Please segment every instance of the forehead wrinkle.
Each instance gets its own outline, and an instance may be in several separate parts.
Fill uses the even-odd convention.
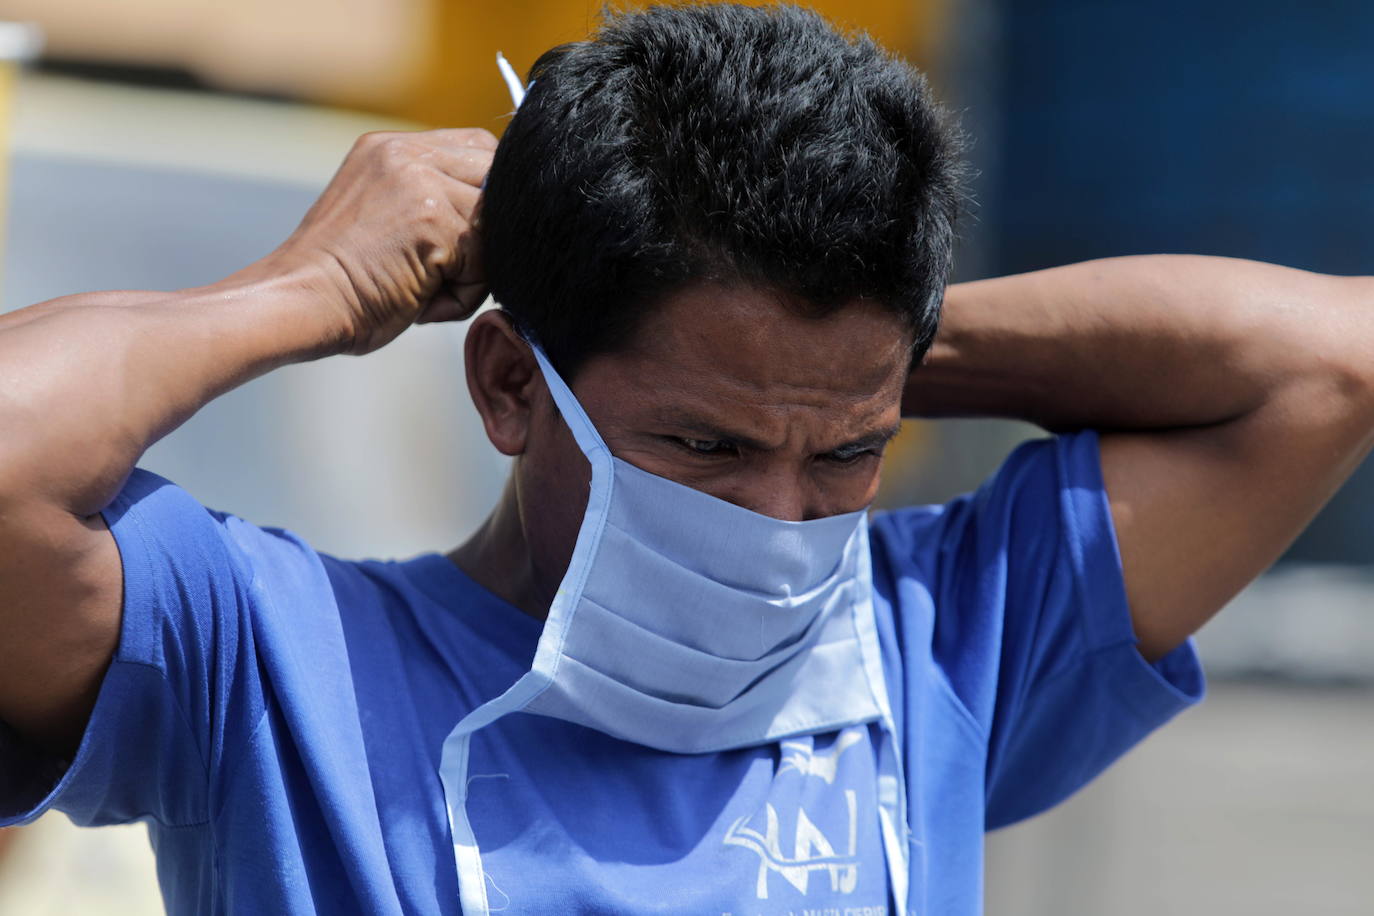
[[[853,384],[870,390],[859,396],[878,395],[897,375],[904,379],[910,368],[910,346],[895,317],[879,310],[847,308],[823,319],[802,317],[779,302],[771,291],[703,284],[683,291],[652,310],[631,345],[630,353],[648,363],[696,378],[722,379],[752,390],[780,389],[785,392],[833,396]],[[875,349],[874,333],[881,335]]]
[[[800,410],[809,420],[816,421],[827,427],[842,425],[827,422],[830,418],[815,415],[816,407],[809,405],[768,405],[746,400],[752,416],[728,415],[728,409],[721,415],[699,404],[695,406],[656,403],[652,415],[658,422],[708,438],[726,439],[753,449],[771,450],[785,446],[789,433],[801,427],[812,427],[815,423],[798,423],[796,413]],[[838,417],[844,427],[856,431],[824,436],[824,441],[837,440],[818,449],[824,451],[858,445],[869,447],[884,444],[892,439],[900,429],[900,422],[887,421],[883,416],[886,405],[874,405],[855,416]],[[746,432],[741,425],[752,419],[765,419],[770,427],[780,423],[776,435],[761,434],[756,423]],[[832,403],[825,406],[839,406]]]
[[[860,367],[852,361],[836,360],[833,369],[819,368],[813,352],[806,366],[750,359],[744,354],[739,354],[745,371],[727,371],[718,363],[705,363],[706,354],[689,353],[653,358],[653,362],[672,373],[720,387],[722,395],[753,404],[768,401],[784,402],[795,398],[805,406],[825,406],[837,403],[855,403],[882,396],[885,390],[906,377],[906,366],[899,362],[882,366],[870,366],[862,379],[855,378]]]
[[[869,374],[873,377],[862,380],[862,389],[856,386],[852,364],[835,371],[818,371],[813,367],[808,370],[811,379],[786,379],[774,374],[769,377],[756,377],[722,370],[721,366],[686,360],[679,354],[674,358],[653,360],[653,364],[669,376],[679,376],[676,380],[665,379],[667,389],[673,392],[686,391],[690,384],[695,384],[714,401],[737,403],[742,406],[767,410],[785,410],[797,407],[810,408],[849,407],[883,399],[889,393],[899,396],[905,371],[894,366]]]

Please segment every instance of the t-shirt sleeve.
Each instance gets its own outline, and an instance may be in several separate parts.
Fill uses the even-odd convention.
[[[1045,810],[1081,787],[1153,730],[1202,697],[1203,675],[1191,640],[1152,665],[1138,651],[1126,598],[1120,557],[1102,476],[1097,434],[1086,432],[1030,444],[1017,451],[982,496],[981,510],[1006,532],[1005,616],[995,710],[989,737],[986,822],[989,828],[1006,825]]]
[[[171,827],[204,823],[210,814],[210,774],[219,770],[224,747],[233,745],[234,730],[255,717],[254,666],[251,626],[247,625],[251,578],[225,529],[230,518],[208,511],[178,487],[151,473],[135,471],[116,500],[102,513],[118,545],[123,571],[123,606],[119,642],[79,748],[71,762],[49,760],[19,746],[12,735],[0,734],[0,758],[10,772],[0,803],[0,825],[28,822],[50,808],[64,810],[77,824],[94,825],[150,818]]]
[[[1024,481],[1018,493],[998,492],[993,501],[1011,502],[1004,512],[1010,545],[1030,543],[1034,548],[1009,556],[1006,617],[996,711],[989,738],[987,826],[1003,826],[1045,810],[1081,787],[1156,728],[1202,697],[1205,679],[1191,639],[1152,665],[1139,652],[1130,616],[1115,530],[1102,476],[1097,434],[1087,431],[1027,447],[1007,468]],[[1025,538],[1026,527],[1040,527],[1054,536]]]
[[[928,513],[911,512],[906,544],[930,586],[933,609],[931,652],[950,686],[987,736],[985,825],[991,830],[1048,809],[1084,785],[1153,730],[1202,697],[1204,677],[1191,640],[1152,665],[1138,651],[1127,602],[1119,552],[1101,472],[1097,434],[1087,431],[1022,444],[978,491]]]

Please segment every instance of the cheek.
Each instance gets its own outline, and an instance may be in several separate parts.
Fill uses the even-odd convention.
[[[879,457],[862,460],[852,467],[828,468],[817,471],[815,486],[818,494],[826,505],[826,514],[841,514],[858,510],[873,502],[879,490],[882,462]]]
[[[554,417],[548,425],[535,431],[525,452],[520,458],[517,474],[522,525],[535,567],[546,576],[561,577],[571,557],[586,507],[591,477],[590,465],[561,419]]]
[[[709,462],[702,462],[695,460],[676,447],[661,442],[645,442],[643,438],[630,436],[618,436],[613,433],[603,437],[615,457],[651,474],[700,489],[700,483],[710,479],[711,475],[720,471],[720,467],[712,467]]]
[[[873,468],[867,478],[867,485],[865,503],[872,503],[877,497],[880,489],[884,462],[880,456],[872,462]]]

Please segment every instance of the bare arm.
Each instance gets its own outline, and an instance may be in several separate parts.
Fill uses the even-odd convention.
[[[214,397],[273,368],[334,353],[371,351],[415,321],[463,317],[481,300],[480,268],[469,254],[470,221],[495,140],[480,132],[439,131],[426,134],[370,135],[361,140],[298,231],[268,258],[215,285],[176,292],[107,292],[64,297],[0,317],[0,658],[0,719],[31,741],[59,753],[70,753],[82,732],[119,634],[123,579],[118,551],[99,514],[118,492],[144,450]]]
[[[1132,616],[1142,653],[1154,660],[1178,645],[1275,560],[1374,446],[1374,280],[1332,277],[1253,262],[1207,257],[1155,256],[1104,260],[950,287],[944,326],[925,365],[912,375],[904,408],[912,416],[1016,416],[1052,429],[1101,428],[1103,470],[1120,544]]]

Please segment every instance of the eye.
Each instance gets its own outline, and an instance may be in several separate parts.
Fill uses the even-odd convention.
[[[671,437],[672,441],[693,454],[704,456],[714,456],[732,453],[735,449],[732,443],[725,440],[708,440],[679,437]]]
[[[882,454],[880,449],[866,448],[841,448],[826,454],[824,459],[833,464],[843,466],[853,465],[868,457],[878,457]]]

